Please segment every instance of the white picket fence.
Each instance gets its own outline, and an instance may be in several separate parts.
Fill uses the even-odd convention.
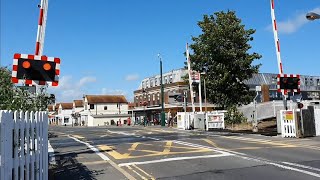
[[[19,179],[24,180],[48,180],[48,117],[47,112],[34,112],[4,111],[0,110],[0,152],[1,156],[0,173],[0,179],[3,180]]]

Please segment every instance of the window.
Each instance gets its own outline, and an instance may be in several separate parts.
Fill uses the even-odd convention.
[[[90,104],[90,109],[94,109],[94,104]]]
[[[65,117],[64,118],[64,123],[69,123],[69,118]]]
[[[171,74],[169,78],[169,83],[172,83],[173,82],[173,78]]]
[[[150,87],[151,87],[155,86],[153,84],[153,80],[151,78],[150,83]]]
[[[108,107],[106,106],[104,106],[104,110],[108,110]]]
[[[157,86],[157,78],[155,78],[155,86]]]

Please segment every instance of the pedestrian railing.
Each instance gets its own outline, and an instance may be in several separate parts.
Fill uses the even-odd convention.
[[[4,111],[0,110],[0,157],[1,161],[0,168],[0,180],[6,180],[17,179],[44,180],[48,179],[48,117],[47,112],[34,112]]]
[[[251,122],[254,118],[254,114],[256,110],[257,115],[257,119],[258,121],[271,118],[275,118],[277,114],[280,110],[285,110],[284,104],[283,101],[268,101],[270,102],[265,102],[256,104],[256,107],[253,103],[246,105],[238,107],[238,110],[243,113],[245,117],[246,117],[248,122]],[[296,108],[296,102],[289,100],[288,102],[287,100],[287,105],[288,109],[292,109]],[[312,104],[313,101],[309,101],[305,100],[301,102],[304,104],[305,108],[306,107],[311,104]]]

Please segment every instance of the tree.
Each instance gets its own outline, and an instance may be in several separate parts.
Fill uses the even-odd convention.
[[[253,98],[248,86],[243,82],[252,77],[253,74],[258,72],[260,65],[252,65],[253,61],[262,57],[256,52],[250,53],[251,45],[248,43],[253,40],[252,36],[256,31],[252,29],[245,30],[245,25],[241,24],[241,20],[237,18],[234,11],[229,11],[225,12],[221,11],[209,16],[204,14],[203,20],[198,22],[198,26],[201,28],[202,32],[198,37],[192,37],[193,43],[189,46],[193,52],[190,56],[191,64],[192,69],[201,72],[206,72],[206,80],[207,96],[208,100],[222,107],[222,108],[249,103]]]
[[[20,110],[27,111],[46,110],[47,108],[48,103],[49,105],[51,99],[48,96],[45,91],[46,88],[39,88],[39,93],[35,94],[29,93],[29,92],[19,88],[12,83],[11,80],[11,72],[8,68],[4,67],[0,67],[0,110]]]

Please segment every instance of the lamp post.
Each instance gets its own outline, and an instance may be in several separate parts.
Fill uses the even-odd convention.
[[[164,88],[163,84],[162,69],[162,59],[159,53],[158,56],[158,57],[160,61],[160,77],[161,93],[161,116],[160,114],[161,122],[161,126],[165,126],[165,120],[164,105]]]
[[[206,91],[206,76],[204,79],[204,91],[205,95],[204,93],[205,97],[205,114],[207,114],[207,104]],[[206,75],[206,72],[202,72],[201,75]]]
[[[312,12],[310,12],[306,14],[306,18],[309,20],[314,21],[312,20],[320,19],[320,15],[316,13]]]

